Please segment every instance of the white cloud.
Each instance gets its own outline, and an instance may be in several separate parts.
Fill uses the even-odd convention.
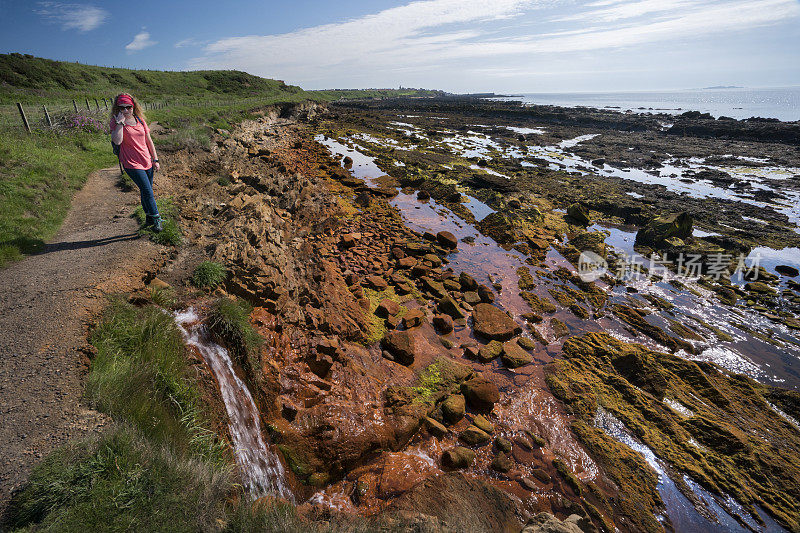
[[[62,25],[62,30],[70,30],[75,29],[81,32],[87,32],[96,28],[103,24],[109,17],[109,13],[102,9],[94,6],[83,4],[73,4],[54,2],[38,2],[39,8],[33,11],[50,22],[58,23]]]
[[[175,48],[194,47],[198,47],[207,44],[207,41],[200,41],[196,39],[192,38],[188,38],[177,42],[174,46]]]
[[[150,39],[150,33],[146,31],[142,31],[134,37],[133,41],[126,45],[125,49],[130,53],[141,50],[154,45],[158,43]]]
[[[576,21],[611,22],[619,20],[634,18],[653,13],[668,12],[687,8],[697,4],[697,2],[692,0],[642,0],[633,2],[617,2],[611,7],[606,7],[603,9],[592,10],[556,19],[557,22],[566,21]],[[590,4],[595,7],[598,4]]]
[[[479,36],[475,30],[465,30],[457,25],[506,19],[521,13],[523,8],[532,6],[535,0],[495,0],[491,2],[480,0],[431,0],[415,2],[341,23],[324,25],[279,35],[232,37],[214,42],[205,48],[206,55],[191,62],[192,67],[215,68],[242,68],[253,72],[273,75],[279,66],[283,71],[325,69],[342,65],[357,66],[382,62],[394,55],[402,56],[405,62],[414,57],[424,60],[425,54]],[[448,30],[437,33],[429,33],[425,30],[451,25]]]
[[[655,43],[684,42],[774,24],[800,15],[800,4],[795,0],[598,0],[578,6],[564,0],[422,0],[343,22],[328,24],[277,35],[255,35],[224,38],[205,46],[203,55],[189,61],[189,68],[234,68],[269,77],[276,77],[311,88],[330,86],[388,86],[415,78],[443,88],[474,82],[482,68],[503,67],[499,72],[511,73],[518,69],[521,75],[535,76],[535,72],[570,53],[580,55],[580,60],[602,64],[604,51]],[[630,48],[632,55],[640,48]]]
[[[490,43],[466,44],[458,49],[449,51],[450,57],[473,57],[538,53],[562,53],[616,48],[661,41],[682,39],[752,28],[773,23],[800,15],[800,5],[794,0],[743,0],[682,11],[670,18],[620,27],[614,24],[614,29],[595,27],[570,35],[500,41]]]

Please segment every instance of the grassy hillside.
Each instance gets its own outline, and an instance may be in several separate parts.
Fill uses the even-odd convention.
[[[263,78],[239,71],[161,71],[103,67],[38,58],[28,54],[0,54],[0,105],[18,102],[36,104],[44,101],[68,101],[74,98],[79,101],[104,95],[110,96],[124,91],[132,93],[142,100],[173,100],[188,101],[210,99],[279,98],[291,95],[322,101],[407,96],[432,96],[444,94],[440,91],[410,88],[394,89],[340,89],[307,91],[279,80]]]
[[[130,92],[143,100],[162,99],[169,97],[187,99],[269,97],[300,94],[304,92],[300,87],[287,85],[283,81],[263,78],[238,71],[207,71],[175,72],[102,67],[39,58],[25,54],[0,54],[0,103],[39,103],[42,99],[53,100],[103,96],[111,96],[123,91]]]

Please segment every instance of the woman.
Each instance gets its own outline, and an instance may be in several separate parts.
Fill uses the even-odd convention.
[[[142,206],[146,216],[146,226],[152,225],[154,231],[159,232],[163,229],[162,221],[157,208],[152,187],[154,172],[160,169],[158,157],[140,105],[131,95],[124,93],[117,96],[112,107],[110,127],[112,142],[119,147],[119,155],[120,161],[125,171],[140,189]]]

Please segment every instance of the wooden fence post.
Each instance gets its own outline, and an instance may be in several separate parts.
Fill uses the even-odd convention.
[[[47,110],[46,105],[42,104],[44,105],[42,105],[45,116],[47,122],[49,127],[52,128],[52,123],[51,118]]]
[[[96,104],[96,110],[98,111],[100,110],[99,105],[98,99],[96,98],[94,98],[94,100]]]
[[[78,108],[75,100],[74,99],[72,100],[73,104],[75,113],[79,112],[78,111]]]
[[[25,114],[21,103],[17,102],[17,106],[27,133],[31,134],[31,130],[27,119]]]
[[[87,111],[90,111],[90,107],[88,98],[85,99],[86,103]]]
[[[105,108],[106,110],[110,109],[108,107],[108,99],[104,97],[102,98],[104,102]]]

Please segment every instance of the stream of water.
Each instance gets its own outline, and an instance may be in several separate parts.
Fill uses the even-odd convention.
[[[270,494],[281,496],[293,502],[293,496],[284,481],[284,469],[276,453],[269,448],[262,435],[259,412],[246,385],[235,373],[232,361],[227,350],[207,338],[205,328],[193,307],[175,314],[175,320],[187,344],[196,348],[211,369],[219,386],[229,420],[229,430],[233,445],[237,465],[246,491],[253,499]]]

